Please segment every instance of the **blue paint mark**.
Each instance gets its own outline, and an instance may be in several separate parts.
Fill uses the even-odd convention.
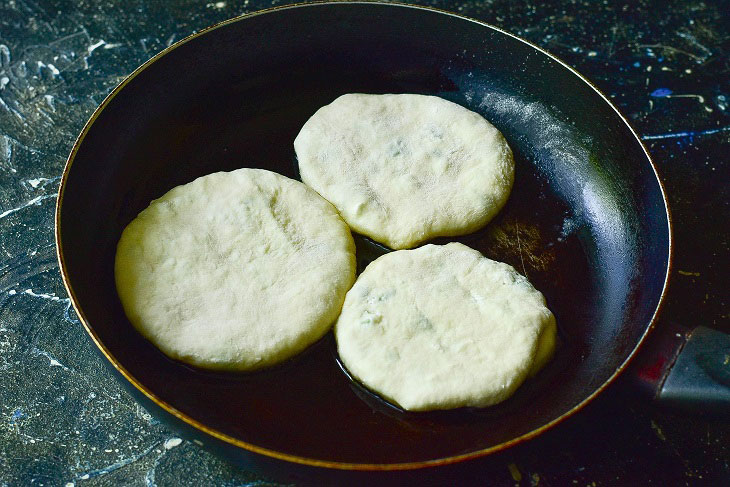
[[[659,88],[650,93],[651,98],[652,97],[666,97],[672,94],[674,92],[673,91],[667,88]]]
[[[683,138],[688,137],[692,139],[697,136],[708,135],[723,132],[730,131],[730,126],[714,129],[709,129],[701,131],[688,131],[672,133],[653,135],[646,135],[641,137],[642,140],[655,140],[660,139],[679,138]]]
[[[20,419],[25,416],[25,415],[20,408],[18,408],[12,413],[11,418],[11,424],[15,423]]]
[[[639,66],[640,68],[640,62],[636,61],[638,62],[634,62],[633,65],[633,66],[638,68]]]

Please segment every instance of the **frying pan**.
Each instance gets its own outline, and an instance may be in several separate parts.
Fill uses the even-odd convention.
[[[671,232],[665,196],[651,160],[634,131],[607,98],[571,68],[539,48],[494,27],[445,12],[405,5],[369,3],[324,3],[272,9],[224,22],[175,44],[144,64],[111,93],[87,123],[73,148],[62,178],[56,216],[56,237],[62,274],[74,307],[94,343],[129,391],[148,409],[187,436],[238,463],[286,478],[368,478],[379,475],[431,474],[440,467],[482,457],[531,438],[576,412],[608,385],[626,365],[654,323],[664,295],[670,264]],[[560,345],[552,362],[510,399],[492,408],[409,414],[395,409],[352,382],[340,367],[329,335],[295,359],[266,371],[240,375],[203,372],[168,359],[132,329],[118,301],[113,278],[114,252],[122,230],[149,202],[175,186],[212,172],[257,166],[297,178],[293,140],[304,122],[321,106],[348,92],[379,93],[420,93],[438,95],[484,115],[504,133],[516,157],[515,185],[508,204],[494,221],[475,234],[435,242],[460,241],[523,272],[546,297],[559,325]],[[386,250],[358,236],[358,267]]]

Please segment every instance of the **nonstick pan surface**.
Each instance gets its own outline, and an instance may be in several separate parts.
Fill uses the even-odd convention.
[[[670,257],[670,229],[664,194],[651,161],[634,132],[607,99],[578,74],[540,49],[493,27],[447,13],[418,7],[373,3],[335,3],[280,8],[231,20],[177,43],[138,69],[105,100],[80,135],[64,172],[57,209],[57,243],[63,276],[73,303],[89,334],[132,393],[152,411],[195,437],[220,445],[229,457],[260,458],[333,469],[372,470],[408,469],[445,464],[494,452],[531,437],[578,410],[620,372],[653,323],[664,293]],[[560,343],[554,360],[506,402],[491,408],[414,414],[398,411],[351,382],[339,366],[330,334],[296,359],[267,371],[242,375],[208,373],[171,361],[134,331],[125,317],[115,291],[113,269],[115,247],[123,228],[151,201],[175,186],[211,172],[256,166],[297,178],[293,141],[301,126],[319,107],[348,92],[379,93],[420,93],[438,95],[482,114],[503,132],[516,156],[515,185],[507,205],[496,219],[479,232],[459,238],[437,239],[436,243],[458,240],[514,267],[543,292],[558,321]],[[358,236],[359,268],[385,250]]]

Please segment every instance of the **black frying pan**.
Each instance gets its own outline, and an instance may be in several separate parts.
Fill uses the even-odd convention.
[[[62,180],[57,210],[57,243],[62,272],[73,304],[91,337],[131,391],[146,407],[189,435],[239,462],[277,473],[349,473],[422,469],[481,457],[537,435],[581,408],[618,375],[652,326],[665,289],[670,258],[670,228],[665,198],[653,165],[634,131],[605,97],[576,72],[537,47],[485,24],[429,9],[400,5],[335,3],[281,8],[234,19],[183,40],[149,61],[112,92],[89,121],[73,149]],[[456,239],[522,271],[544,293],[559,322],[560,346],[553,361],[509,400],[493,408],[416,414],[397,411],[352,383],[338,365],[330,336],[287,364],[256,374],[230,375],[202,372],[169,360],[134,331],[122,312],[113,281],[114,251],[121,231],[137,213],[172,187],[212,172],[253,165],[297,178],[293,141],[303,123],[321,106],[348,92],[435,94],[482,114],[504,133],[516,156],[516,181],[508,205],[484,230]],[[364,239],[359,239],[358,259],[361,266],[380,251]]]

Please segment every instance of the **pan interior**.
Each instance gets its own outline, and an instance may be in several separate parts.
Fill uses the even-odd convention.
[[[667,262],[667,222],[661,192],[645,154],[624,122],[592,88],[562,65],[520,41],[483,25],[437,12],[399,6],[339,4],[285,9],[228,23],[173,49],[143,70],[116,94],[89,129],[69,170],[61,202],[60,243],[68,282],[86,319],[112,356],[161,400],[207,426],[251,444],[296,456],[349,463],[399,463],[436,459],[485,449],[524,435],[565,414],[608,380],[636,346],[652,317],[662,291]],[[517,166],[514,190],[504,211],[482,231],[455,239],[482,251],[486,256],[512,264],[544,293],[559,322],[560,345],[554,360],[507,401],[493,408],[414,414],[398,412],[351,383],[337,364],[331,335],[291,362],[264,372],[246,375],[223,375],[198,371],[169,360],[132,330],[122,311],[113,284],[113,262],[116,243],[124,227],[143,208],[172,187],[211,172],[257,166],[297,178],[292,140],[315,109],[348,92],[436,94],[481,113],[501,130],[514,150]],[[358,257],[362,266],[380,250],[361,238]]]

